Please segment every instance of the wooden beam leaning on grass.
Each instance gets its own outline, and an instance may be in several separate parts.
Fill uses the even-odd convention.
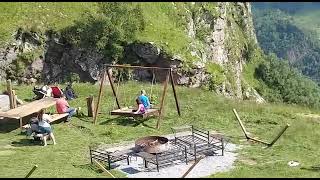
[[[110,172],[106,169],[105,169],[103,165],[101,165],[98,161],[94,160],[92,161],[102,170],[108,174],[113,178],[117,178],[115,176],[110,173],[112,172]]]
[[[240,125],[242,130],[244,133],[247,140],[250,140],[262,143],[268,146],[269,147],[271,147],[282,135],[290,125],[288,124],[281,130],[271,143],[268,143],[264,141],[254,138],[248,135],[250,134],[246,131],[246,130],[243,124],[238,115],[237,111],[234,108],[233,111]]]
[[[35,165],[29,172],[25,177],[26,178],[30,177],[34,171],[38,168],[38,165]]]

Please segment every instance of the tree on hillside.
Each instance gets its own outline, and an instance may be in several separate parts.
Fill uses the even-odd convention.
[[[84,14],[84,20],[74,22],[74,25],[65,29],[61,33],[62,37],[68,42],[82,48],[94,49],[104,54],[105,57],[111,58],[111,60],[117,61],[121,59],[123,54],[124,46],[128,43],[134,40],[136,32],[140,31],[144,29],[144,21],[141,10],[139,4],[135,3],[109,2],[111,3],[100,2],[98,5],[99,7],[99,12],[93,15],[91,14]]]

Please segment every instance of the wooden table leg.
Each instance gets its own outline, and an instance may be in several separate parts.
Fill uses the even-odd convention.
[[[22,132],[23,121],[22,123],[22,116],[20,119],[20,128]]]

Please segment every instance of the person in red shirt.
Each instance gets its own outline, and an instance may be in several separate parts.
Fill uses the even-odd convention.
[[[54,98],[58,98],[61,97],[61,96],[63,93],[61,89],[57,86],[51,86],[52,94],[52,95]]]
[[[56,101],[56,109],[59,114],[67,113],[69,114],[67,120],[66,120],[67,122],[70,121],[71,117],[76,114],[79,109],[78,108],[74,108],[70,107],[68,103],[65,98],[65,95],[63,94],[61,94],[59,99],[57,100]]]

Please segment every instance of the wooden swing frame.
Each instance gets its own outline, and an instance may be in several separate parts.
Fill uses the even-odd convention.
[[[172,90],[173,90],[176,107],[177,112],[179,116],[181,116],[180,109],[174,84],[172,72],[173,68],[155,67],[136,66],[122,65],[114,65],[106,64],[103,69],[103,73],[102,73],[100,86],[99,93],[94,115],[93,116],[93,120],[94,124],[96,124],[99,108],[100,101],[102,96],[102,90],[104,85],[105,77],[107,74],[109,80],[112,91],[115,98],[116,102],[119,112],[115,111],[112,112],[111,115],[115,115],[126,116],[132,117],[139,116],[143,118],[147,117],[149,115],[142,115],[140,114],[136,115],[132,113],[120,113],[121,109],[118,98],[117,94],[114,87],[114,83],[112,79],[111,75],[109,71],[113,68],[125,68],[142,69],[146,69],[167,70],[166,80],[165,80],[161,98],[160,108],[158,109],[156,113],[152,111],[152,114],[156,114],[159,116],[156,127],[158,129],[160,128],[160,124],[162,119],[164,102],[168,85],[169,79],[170,79]]]

